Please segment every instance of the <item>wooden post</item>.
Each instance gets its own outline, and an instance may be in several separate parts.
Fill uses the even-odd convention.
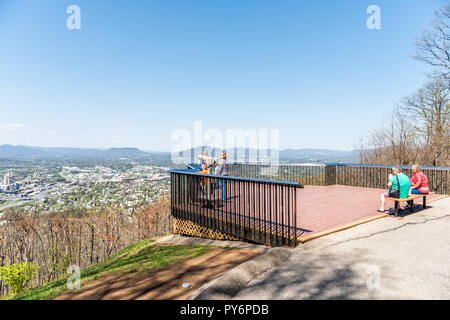
[[[336,180],[336,170],[337,166],[335,165],[327,165],[325,168],[325,186],[334,185],[337,183]]]

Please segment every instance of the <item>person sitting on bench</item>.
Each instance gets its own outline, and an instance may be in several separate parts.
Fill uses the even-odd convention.
[[[385,212],[385,205],[386,197],[394,197],[395,191],[398,190],[400,191],[398,196],[395,197],[400,198],[408,198],[411,186],[411,182],[408,176],[407,176],[401,172],[401,168],[398,166],[392,167],[392,175],[388,184],[388,191],[381,195],[381,207],[377,210],[380,212]]]
[[[419,166],[417,165],[412,165],[412,170],[414,174],[411,178],[411,194],[428,194],[429,192],[428,184],[428,180],[426,176],[421,171]]]

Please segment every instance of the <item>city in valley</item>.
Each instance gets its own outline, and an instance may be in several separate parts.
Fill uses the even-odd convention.
[[[6,222],[1,217],[12,209],[41,214],[62,212],[66,211],[83,213],[87,210],[118,208],[125,214],[131,216],[136,208],[151,204],[168,193],[169,187],[169,170],[185,166],[172,163],[171,152],[146,152],[133,148],[113,148],[104,150],[96,149],[54,148],[0,145],[0,225]],[[326,150],[301,149],[297,150],[280,150],[280,163],[311,162],[320,163],[328,161],[351,161],[354,157],[353,152]],[[206,146],[186,150],[187,154],[193,154],[192,158],[184,160],[197,162],[197,156],[203,153],[203,148],[209,149],[210,154],[216,156],[223,150]],[[252,153],[248,150],[240,150],[244,155]]]
[[[124,159],[118,160],[97,160],[93,161],[73,160],[0,160],[0,218],[8,208],[19,208],[29,212],[45,213],[50,212],[58,212],[70,209],[77,210],[111,208],[119,208],[125,213],[131,215],[136,208],[145,204],[152,203],[168,192],[169,183],[168,164],[155,164],[149,161],[141,161]]]

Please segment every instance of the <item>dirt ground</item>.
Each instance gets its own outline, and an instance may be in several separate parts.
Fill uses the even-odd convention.
[[[136,300],[184,299],[188,298],[192,293],[206,283],[222,275],[229,270],[250,259],[258,256],[261,252],[245,249],[236,250],[224,248],[215,248],[200,256],[188,259],[179,263],[174,264],[165,268],[148,272],[136,273],[117,273],[105,276],[98,280],[90,282],[83,288],[63,294],[54,300]],[[190,288],[183,288],[182,284],[186,282],[192,283]]]

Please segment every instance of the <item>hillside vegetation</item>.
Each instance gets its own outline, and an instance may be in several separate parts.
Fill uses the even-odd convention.
[[[178,245],[160,244],[154,243],[154,239],[148,239],[136,243],[125,248],[110,258],[102,262],[94,264],[81,271],[81,288],[91,281],[97,280],[106,275],[120,272],[129,273],[141,273],[148,272],[174,264],[190,258],[202,255],[212,249],[212,246],[192,245]],[[32,289],[20,295],[14,296],[10,296],[9,299],[20,300],[44,300],[54,298],[68,291],[67,282],[70,275],[65,276],[42,286]]]
[[[84,269],[95,263],[104,261],[126,247],[145,239],[170,234],[172,231],[168,199],[162,199],[156,203],[137,209],[132,217],[125,216],[121,210],[111,209],[100,212],[89,210],[79,212],[47,213],[43,214],[22,212],[18,210],[12,210],[3,216],[9,222],[0,227],[0,266],[7,266],[27,262],[39,266],[36,275],[28,285],[32,287],[39,287],[64,276],[69,266],[74,265]],[[0,296],[11,294],[11,290],[0,278]]]

